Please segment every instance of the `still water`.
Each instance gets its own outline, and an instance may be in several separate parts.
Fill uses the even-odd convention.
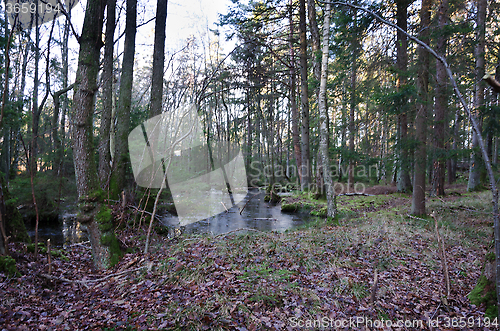
[[[246,197],[240,202],[227,211],[203,220],[180,227],[178,217],[168,213],[163,214],[160,221],[165,225],[174,228],[180,228],[183,233],[194,234],[204,234],[209,233],[216,235],[243,228],[250,228],[262,231],[283,231],[297,227],[309,221],[311,217],[307,214],[289,214],[281,212],[281,206],[268,203],[264,201],[265,192],[256,190],[250,190]],[[76,213],[63,213],[59,218],[59,224],[45,225],[39,227],[39,241],[45,241],[50,238],[53,245],[63,245],[80,242],[88,240],[86,234],[78,221],[76,221]],[[28,232],[33,240],[35,233],[34,228],[29,228]],[[243,211],[240,210],[244,207]]]

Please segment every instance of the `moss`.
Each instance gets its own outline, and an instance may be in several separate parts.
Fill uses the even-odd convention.
[[[110,264],[111,267],[115,266],[119,261],[123,254],[122,254],[118,240],[115,234],[113,233],[107,233],[102,235],[101,239],[101,243],[109,248]]]
[[[319,209],[313,210],[310,213],[311,215],[320,217],[324,218],[327,217],[327,208],[326,206]]]
[[[93,191],[88,194],[88,199],[91,201],[96,202],[100,202],[104,201],[105,198],[106,200],[106,196],[104,191],[100,189]]]
[[[38,250],[42,252],[44,251],[46,252],[47,250],[44,243],[43,242],[39,242],[38,245]],[[27,251],[33,253],[35,249],[35,244],[33,243],[27,245]]]
[[[109,208],[105,205],[101,205],[101,207],[98,213],[96,214],[95,219],[97,223],[99,228],[102,232],[106,232],[111,230],[113,228],[113,224],[112,220],[113,218],[111,213],[111,209]]]
[[[286,212],[294,212],[298,211],[299,207],[299,204],[297,203],[288,203],[284,201],[283,201],[281,205],[281,211]]]
[[[468,296],[468,297],[472,304],[478,305],[485,304],[486,310],[486,316],[492,318],[497,317],[496,295],[495,288],[493,282],[488,280],[484,275],[481,275],[475,287]]]
[[[15,260],[10,256],[0,256],[0,271],[4,272],[10,276],[19,276],[21,275],[17,269]]]

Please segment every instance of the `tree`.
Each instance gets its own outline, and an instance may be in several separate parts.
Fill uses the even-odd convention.
[[[311,172],[310,164],[309,125],[309,110],[308,87],[308,76],[307,53],[306,22],[306,11],[305,0],[299,0],[299,26],[300,48],[300,68],[301,90],[301,106],[302,116],[301,139],[301,144],[302,148],[301,159],[302,163],[299,170],[301,174],[301,189],[305,190],[309,189]]]
[[[155,27],[155,33],[153,57],[152,78],[150,109],[150,116],[152,117],[161,114],[162,110],[163,91],[164,61],[165,57],[164,53],[165,45],[165,33],[167,10],[167,4],[168,0],[158,0],[157,5]]]
[[[440,61],[436,61],[436,78],[434,116],[434,133],[433,131],[434,140],[433,144],[435,156],[434,155],[431,195],[438,196],[445,194],[444,186],[445,180],[445,158],[446,154],[445,149],[446,113],[447,107],[447,75],[445,65]],[[444,57],[446,53],[447,35],[445,31],[445,27],[448,19],[448,0],[442,0],[438,10],[438,27],[441,32],[437,38],[436,51],[440,56]]]
[[[113,108],[113,83],[114,75],[113,68],[114,38],[116,14],[116,0],[107,0],[107,16],[105,37],[102,79],[103,90],[102,93],[102,101],[103,107],[99,131],[100,140],[98,149],[99,157],[98,173],[101,187],[104,189],[108,187],[109,183],[111,156],[110,149],[110,139]]]
[[[407,192],[411,191],[411,183],[409,175],[409,165],[410,163],[407,145],[408,127],[408,122],[407,107],[408,101],[405,96],[401,104],[402,108],[398,116],[399,146],[399,162],[397,178],[397,186],[398,192]],[[398,72],[397,85],[397,89],[400,94],[404,94],[404,90],[407,89],[407,77],[408,55],[407,46],[408,42],[405,34],[398,29],[397,34],[396,48],[397,54],[397,66]],[[396,0],[397,10],[397,24],[401,29],[403,31],[407,31],[407,8],[409,4],[407,0]]]
[[[474,115],[478,120],[480,127],[482,127],[482,122],[480,117],[481,109],[484,108],[485,92],[484,83],[482,79],[485,74],[485,40],[486,22],[487,0],[477,0],[476,36],[475,57],[476,64],[475,69],[475,79],[474,110],[475,114]],[[484,169],[484,165],[478,152],[478,137],[473,133],[472,147],[473,149],[471,156],[470,163],[470,169],[468,185],[468,191],[475,191],[480,185],[481,169]]]
[[[113,172],[111,176],[110,193],[114,198],[118,197],[125,188],[126,173],[129,166],[128,145],[128,138],[130,123],[130,116],[132,97],[133,71],[135,54],[135,43],[137,24],[137,0],[127,0],[125,36],[119,96],[117,105],[116,118],[115,148],[113,164]]]
[[[96,165],[94,159],[93,134],[93,115],[95,104],[95,94],[97,90],[97,77],[99,69],[99,60],[100,50],[103,45],[101,38],[106,0],[88,0],[83,25],[82,33],[79,39],[80,47],[73,99],[73,152],[76,180],[80,210],[79,221],[88,229],[88,235],[92,248],[94,266],[99,269],[108,268],[112,263],[116,263],[120,253],[118,241],[114,235],[110,209],[103,204],[104,194],[99,188]]]
[[[323,173],[325,178],[327,193],[326,191],[327,201],[327,217],[335,218],[337,213],[335,195],[332,176],[329,168],[330,160],[328,153],[328,144],[329,134],[327,124],[328,119],[327,115],[326,98],[327,72],[329,52],[329,38],[331,5],[326,3],[323,31],[323,44],[321,68],[321,76],[319,92],[318,105],[320,116],[320,151],[322,160],[321,163],[323,167]]]
[[[290,86],[289,90],[290,107],[292,126],[292,137],[293,147],[297,169],[300,169],[302,162],[302,157],[300,145],[299,128],[298,130],[299,116],[297,107],[296,86],[296,77],[294,49],[293,41],[294,35],[293,10],[293,0],[290,0],[289,7],[289,42],[290,62],[290,66],[289,70],[290,74]],[[301,171],[299,171],[298,174],[301,182],[302,182]]]
[[[430,60],[428,51],[422,46],[418,46],[418,68],[417,89],[419,100],[415,122],[415,136],[418,144],[415,151],[414,180],[411,213],[417,215],[424,215],[426,212],[425,197],[426,175],[426,168],[427,152],[426,145],[428,106],[429,99],[428,95],[429,73],[428,69]],[[432,4],[432,0],[423,0],[420,12],[420,32],[419,39],[428,44],[429,40],[430,11]]]

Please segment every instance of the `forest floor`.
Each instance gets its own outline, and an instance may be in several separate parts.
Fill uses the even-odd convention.
[[[302,228],[281,233],[271,232],[237,232],[216,236],[179,236],[172,239],[154,235],[151,254],[147,257],[141,254],[145,235],[137,230],[122,230],[119,236],[123,244],[138,251],[127,255],[111,270],[100,272],[93,270],[89,244],[76,244],[63,251],[68,260],[53,257],[49,277],[47,255],[40,255],[38,263],[22,244],[10,244],[11,251],[21,275],[13,277],[0,273],[0,330],[186,330],[293,330],[297,329],[386,330],[493,330],[484,314],[484,307],[475,307],[467,297],[479,278],[486,254],[490,251],[492,240],[491,194],[487,191],[467,193],[462,185],[447,189],[448,196],[441,198],[427,198],[427,209],[435,213],[445,248],[451,288],[449,296],[445,296],[440,250],[436,236],[434,218],[412,218],[407,216],[411,203],[410,195],[393,193],[375,196],[344,196],[337,198],[341,217],[334,223],[319,219]]]

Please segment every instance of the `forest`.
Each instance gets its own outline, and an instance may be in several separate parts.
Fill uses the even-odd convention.
[[[14,330],[490,330],[499,329],[500,295],[500,216],[498,207],[500,112],[500,3],[484,0],[396,0],[392,1],[260,0],[171,3],[166,0],[4,0],[0,9],[0,330]],[[213,22],[181,13],[203,5],[225,7]],[[169,21],[197,23],[199,28],[172,42]]]

